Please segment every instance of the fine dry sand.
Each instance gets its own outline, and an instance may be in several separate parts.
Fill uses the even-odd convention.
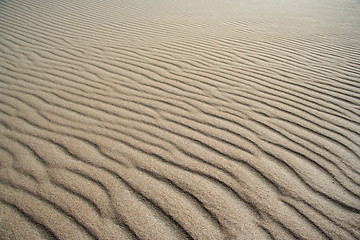
[[[355,0],[248,0],[130,0],[1,0],[0,8],[0,239],[268,239],[360,239],[360,2]]]

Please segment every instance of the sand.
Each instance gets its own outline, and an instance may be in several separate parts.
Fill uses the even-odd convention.
[[[0,239],[337,239],[360,239],[360,2],[353,0],[302,0],[298,1],[270,0],[235,1],[205,0],[194,1],[140,0],[66,0],[57,1],[35,0],[3,0],[0,6]]]

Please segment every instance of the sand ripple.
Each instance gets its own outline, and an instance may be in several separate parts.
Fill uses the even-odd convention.
[[[339,1],[325,4],[302,1],[285,5],[280,0],[251,2],[206,0],[196,1],[98,1],[92,0],[70,1],[0,1],[0,156],[0,234],[2,239],[307,239],[360,239],[360,61],[359,2]]]

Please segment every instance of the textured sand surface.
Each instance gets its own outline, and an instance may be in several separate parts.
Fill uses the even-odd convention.
[[[263,0],[242,1],[228,0],[167,0],[58,0],[1,0],[0,5],[0,239],[318,239],[360,239],[360,2],[353,0],[303,0],[299,1]]]

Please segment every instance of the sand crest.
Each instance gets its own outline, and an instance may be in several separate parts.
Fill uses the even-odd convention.
[[[61,1],[29,0],[4,0],[0,5],[0,239],[348,239],[360,239],[360,2],[353,0],[286,1],[282,0],[227,1],[213,0],[156,1],[74,0]]]

